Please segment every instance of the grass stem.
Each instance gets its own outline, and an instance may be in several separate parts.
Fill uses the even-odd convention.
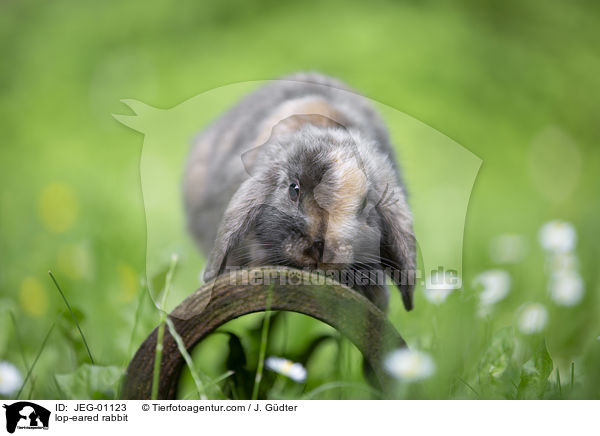
[[[76,318],[66,297],[60,287],[53,273],[49,269],[48,273],[57,289],[62,297],[66,306],[68,309],[74,322],[76,325],[84,344],[91,362],[93,366],[95,363],[93,358],[89,347],[85,337],[79,324]]]
[[[271,312],[270,308],[271,306],[271,302],[272,288],[268,292],[267,301],[265,315],[262,328],[261,337],[261,342],[259,354],[259,358],[255,378],[252,394],[252,400],[256,400],[258,397],[259,389],[264,369],[264,363],[266,355]]]
[[[575,375],[574,377],[575,367],[575,362],[571,362],[571,376],[570,383],[571,391],[574,387],[574,381]]]
[[[29,364],[28,364],[24,349],[22,340],[16,319],[14,314],[12,310],[10,312],[10,316],[12,321],[16,339],[20,354],[25,368],[29,369]]]
[[[165,281],[165,286],[160,305],[160,320],[157,333],[157,340],[155,354],[153,373],[153,378],[151,398],[155,401],[158,397],[158,393],[160,377],[160,369],[162,357],[164,335],[166,320],[168,315],[166,311],[166,302],[171,286],[175,268],[178,260],[177,255],[172,255],[171,262]]]
[[[56,324],[58,317],[57,317],[51,326],[47,333],[33,362],[27,373],[22,385],[19,391],[16,396],[18,400],[32,374],[33,371],[42,353],[45,348],[49,338]]]
[[[171,336],[175,339],[178,349],[182,355],[190,372],[195,384],[198,395],[200,400],[206,400],[207,398],[204,386],[194,366],[193,361],[187,350],[182,338],[178,333],[171,319],[168,316],[165,321],[169,329]]]

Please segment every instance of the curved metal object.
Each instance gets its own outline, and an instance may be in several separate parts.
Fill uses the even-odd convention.
[[[379,384],[385,387],[389,383],[381,364],[381,359],[386,353],[395,348],[406,346],[405,342],[387,319],[385,314],[367,299],[353,290],[334,281],[314,273],[282,267],[268,267],[237,271],[219,276],[188,297],[169,315],[188,350],[192,348],[217,328],[229,321],[247,314],[269,310],[278,310],[298,312],[318,319],[335,328],[350,339],[358,348],[371,368]],[[139,348],[129,365],[125,377],[122,392],[122,399],[151,399],[154,360],[157,337],[156,328]],[[184,361],[173,338],[165,329],[158,395],[158,399],[174,399]]]

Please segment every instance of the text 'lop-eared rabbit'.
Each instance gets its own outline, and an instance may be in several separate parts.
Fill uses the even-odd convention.
[[[412,218],[388,133],[381,119],[365,98],[355,93],[338,80],[314,73],[301,73],[270,82],[247,97],[207,128],[197,139],[190,154],[184,181],[184,191],[189,229],[202,249],[209,255],[203,279],[208,281],[231,267],[278,265],[322,270],[340,280],[340,274],[354,279],[348,285],[364,295],[385,311],[388,305],[387,274],[400,289],[406,309],[411,310],[416,257]]]

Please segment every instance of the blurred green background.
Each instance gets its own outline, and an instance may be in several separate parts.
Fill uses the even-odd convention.
[[[436,363],[436,373],[422,382],[399,385],[399,398],[598,398],[600,394],[600,311],[598,264],[600,126],[600,8],[592,1],[324,2],[202,2],[64,1],[44,2],[7,0],[0,4],[0,327],[0,360],[14,363],[24,377],[36,362],[20,398],[104,398],[137,346],[158,322],[158,312],[145,290],[146,222],[139,175],[143,136],[118,123],[110,114],[128,112],[119,100],[130,97],[159,108],[170,108],[209,89],[242,81],[272,79],[294,71],[317,70],[340,78],[367,96],[426,123],[476,154],[483,162],[469,203],[463,253],[463,289],[436,306],[418,292],[415,312],[404,314],[395,294],[389,316],[411,345],[430,354]],[[352,385],[325,391],[318,398],[362,398],[370,395],[360,375],[360,355],[326,326],[300,316],[286,315],[293,331],[274,324],[272,354],[282,353],[280,342],[291,341],[299,349],[323,333],[335,336],[311,358],[306,387],[279,380],[265,396],[298,398],[322,384],[345,380]],[[537,237],[542,224],[555,219],[571,222],[579,238],[574,252],[585,289],[583,300],[572,306],[557,305],[548,294],[549,266]],[[478,292],[472,278],[492,267],[510,273],[511,291],[487,316],[477,316]],[[223,372],[228,346],[226,335],[216,335],[194,352],[196,364],[212,378]],[[526,335],[518,331],[518,313],[527,301],[545,304],[549,320],[541,333]],[[257,345],[253,334],[263,317],[254,315],[231,325],[248,350],[248,372],[254,369]],[[90,370],[84,345],[46,271],[53,270],[79,320],[99,369]],[[494,256],[493,240],[503,234],[517,235],[524,251],[518,262],[506,263]],[[57,322],[42,350],[44,337]],[[75,376],[47,377],[77,372]]]

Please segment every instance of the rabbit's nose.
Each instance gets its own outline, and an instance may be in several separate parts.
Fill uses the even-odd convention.
[[[324,241],[319,239],[314,241],[313,242],[312,246],[309,247],[306,254],[318,262],[322,261],[324,249]]]

